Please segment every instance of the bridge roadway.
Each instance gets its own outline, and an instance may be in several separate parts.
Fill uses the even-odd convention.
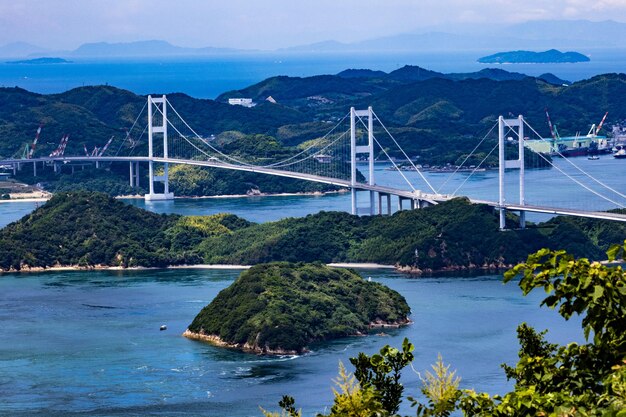
[[[338,179],[309,174],[280,170],[268,167],[230,164],[215,160],[191,160],[171,158],[147,157],[123,157],[111,156],[89,157],[84,156],[74,157],[65,156],[61,157],[47,157],[28,159],[9,159],[0,161],[0,166],[29,163],[46,162],[68,163],[73,162],[147,162],[151,160],[158,163],[181,164],[260,173],[271,175],[323,183],[346,188],[352,188],[349,180]],[[512,211],[521,211],[555,215],[563,215],[626,222],[626,215],[615,213],[590,211],[530,205],[510,204],[506,203],[503,208]],[[431,194],[418,191],[403,190],[385,186],[357,183],[354,188],[361,191],[372,191],[382,194],[392,195],[409,200],[418,200],[433,204],[450,200],[459,197],[441,194]],[[468,198],[471,203],[478,204],[484,204],[496,208],[502,208],[498,203],[493,201]]]

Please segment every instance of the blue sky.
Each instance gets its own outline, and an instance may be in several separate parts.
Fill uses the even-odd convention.
[[[180,0],[0,0],[0,45],[16,41],[24,41],[52,49],[72,49],[83,43],[101,41],[117,42],[152,39],[164,39],[178,45],[194,47],[205,46],[269,49],[310,43],[332,39],[345,42],[350,42],[400,33],[436,30],[457,31],[470,25],[488,28],[494,25],[541,19],[577,19],[626,21],[626,0],[529,0],[519,1],[497,0],[319,0],[311,1],[275,0],[228,0],[224,1]]]

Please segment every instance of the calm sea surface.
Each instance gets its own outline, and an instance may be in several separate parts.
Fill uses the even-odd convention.
[[[259,405],[273,410],[283,393],[293,395],[309,417],[332,403],[331,379],[336,376],[338,363],[361,351],[372,353],[385,344],[399,345],[406,336],[416,345],[415,370],[424,372],[440,353],[463,376],[462,386],[499,394],[510,388],[499,365],[516,361],[515,326],[525,321],[541,329],[550,328],[549,339],[556,342],[581,341],[578,321],[564,323],[555,312],[538,308],[539,293],[524,298],[515,284],[502,285],[500,276],[411,278],[388,270],[366,270],[361,273],[404,294],[412,309],[413,324],[387,333],[317,344],[310,354],[296,357],[261,357],[217,348],[180,337],[195,315],[238,275],[239,271],[183,270],[154,270],[113,272],[61,272],[2,275],[0,281],[0,415],[73,415],[96,416],[123,415],[155,415],[260,416]],[[440,71],[475,71],[484,67],[475,63],[476,54],[430,55],[279,56],[267,55],[199,60],[81,61],[66,65],[0,65],[0,86],[18,86],[41,93],[59,92],[81,85],[107,83],[143,94],[181,91],[197,97],[214,97],[225,90],[241,88],[275,74],[302,76],[338,72],[346,68],[369,68],[390,71],[408,63]],[[350,210],[349,196],[336,195],[207,199],[179,199],[167,202],[128,201],[152,211],[191,214],[231,212],[258,223],[327,210]],[[550,170],[527,171],[527,200],[535,204],[565,204],[579,208],[606,209],[615,206]],[[550,72],[572,81],[605,72],[621,72],[625,67],[626,53],[597,53],[590,64],[512,65],[504,69],[535,75]],[[463,183],[460,193],[479,198],[496,199],[497,171],[487,171],[473,175],[426,174],[436,189],[451,194]],[[623,162],[604,155],[599,161],[576,160],[583,170],[602,179],[602,184],[588,180],[580,170],[568,171],[594,191],[609,186],[626,195]],[[24,216],[43,203],[0,203],[0,227]],[[375,170],[378,183],[407,187],[400,176],[382,164]],[[419,378],[409,369],[403,377],[408,394],[418,394]],[[507,174],[508,199],[515,200],[514,175]],[[427,189],[414,173],[406,173],[416,188]],[[169,326],[167,331],[158,331],[162,324]]]
[[[411,305],[413,325],[367,337],[350,338],[313,346],[313,353],[297,357],[262,357],[221,349],[180,337],[195,315],[238,275],[239,271],[184,270],[108,272],[60,272],[2,275],[0,284],[0,415],[74,415],[97,416],[122,415],[156,415],[259,416],[258,405],[273,409],[283,393],[293,395],[309,417],[331,403],[331,379],[336,376],[337,364],[362,351],[372,353],[385,344],[399,345],[405,336],[416,344],[415,370],[424,372],[440,353],[463,376],[463,386],[500,394],[510,387],[499,366],[503,362],[514,363],[518,349],[514,330],[520,322],[528,322],[541,329],[550,328],[549,339],[557,342],[582,341],[577,322],[564,322],[552,311],[538,308],[540,293],[524,298],[514,283],[503,285],[499,276],[412,278],[387,270],[365,270],[360,273],[399,291]],[[345,193],[323,196],[193,199],[145,203],[142,199],[128,202],[158,212],[193,214],[232,212],[254,221],[263,222],[290,216],[301,216],[321,210],[349,210],[349,198]],[[552,170],[529,170],[528,179],[548,187],[552,183],[561,193],[545,190],[538,195],[552,199],[575,199],[565,182],[555,180]],[[593,173],[608,172],[613,185],[626,192],[619,180],[623,165],[609,156],[596,161],[578,158],[585,170]],[[487,197],[493,195],[498,175],[488,170],[467,181],[476,196]],[[4,203],[0,205],[0,221],[3,225],[28,213],[41,203]],[[396,173],[381,165],[375,172],[380,183],[399,184]],[[404,382],[408,393],[418,394],[418,375],[407,369]],[[436,188],[444,183],[449,174],[427,174]],[[445,184],[453,189],[467,179],[464,173]],[[168,325],[168,331],[158,331],[161,324]]]
[[[494,66],[476,63],[478,58],[494,51],[451,53],[328,54],[261,53],[205,58],[184,58],[93,60],[76,59],[71,64],[14,64],[0,63],[0,86],[9,87],[17,86],[39,93],[59,93],[78,86],[107,84],[130,90],[138,94],[183,92],[198,98],[213,98],[224,92],[245,87],[275,75],[306,76],[325,74],[335,74],[347,68],[365,68],[389,72],[405,65],[415,65],[442,72],[471,72]],[[626,69],[626,50],[603,50],[581,51],[591,56],[592,62],[569,64],[508,64],[494,67],[535,76],[549,72],[569,81],[575,81],[603,73],[622,72]]]
[[[549,339],[558,342],[582,341],[578,322],[564,322],[554,311],[538,308],[540,294],[523,297],[515,283],[503,285],[499,276],[412,278],[390,271],[366,270],[361,274],[395,289],[405,296],[411,307],[413,324],[401,329],[385,330],[385,334],[350,338],[314,345],[311,354],[294,357],[262,357],[223,349],[183,338],[181,334],[196,314],[238,275],[239,271],[160,270],[156,271],[93,272],[63,272],[3,275],[0,280],[0,414],[15,416],[83,415],[88,416],[131,415],[153,415],[260,416],[258,405],[274,410],[282,394],[294,395],[308,417],[322,411],[332,402],[331,386],[339,361],[349,364],[349,358],[361,351],[373,353],[385,344],[399,345],[406,336],[416,345],[415,370],[424,372],[440,353],[463,377],[462,386],[499,394],[511,387],[499,366],[502,362],[515,363],[517,350],[515,327],[525,321],[541,329],[550,328]],[[419,378],[408,368],[403,375],[407,393],[418,395]],[[158,331],[162,324],[168,325],[167,331]],[[404,412],[410,412],[405,403]]]

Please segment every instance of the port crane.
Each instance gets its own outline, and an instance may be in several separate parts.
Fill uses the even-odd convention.
[[[608,113],[608,111],[607,111],[598,125],[592,124],[592,125],[587,135],[589,137],[596,137],[601,129],[607,117]]]

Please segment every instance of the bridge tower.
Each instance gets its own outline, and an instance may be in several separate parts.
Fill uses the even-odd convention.
[[[369,166],[368,185],[375,185],[374,174],[374,147],[373,124],[373,113],[371,105],[367,110],[356,110],[352,106],[350,110],[351,154],[351,188],[352,214],[358,214],[357,199],[357,191],[356,187],[357,183],[357,154],[368,154]],[[367,145],[357,146],[356,129],[356,117],[367,118],[367,125],[368,141]],[[375,191],[369,191],[369,215],[375,215]]]
[[[168,174],[169,164],[163,161],[163,175],[154,175],[154,158],[159,158],[168,159],[168,147],[167,104],[166,95],[161,97],[156,97],[148,96],[148,114],[149,176],[149,193],[145,195],[145,200],[169,200],[174,198],[174,194],[169,192],[169,178]],[[155,152],[155,147],[154,139],[160,135],[163,141],[162,148]],[[162,182],[164,187],[163,193],[155,193],[154,188],[154,182]]]
[[[499,199],[498,203],[500,214],[500,229],[504,230],[506,227],[505,217],[506,213],[505,182],[505,169],[517,169],[519,173],[519,206],[525,206],[525,196],[524,177],[525,173],[524,152],[524,118],[520,114],[517,119],[504,119],[501,115],[499,118]],[[517,159],[506,159],[505,153],[506,141],[506,129],[511,128],[514,132],[517,127],[518,145],[518,155]],[[525,228],[525,211],[521,210],[519,215],[520,223],[520,228]]]

